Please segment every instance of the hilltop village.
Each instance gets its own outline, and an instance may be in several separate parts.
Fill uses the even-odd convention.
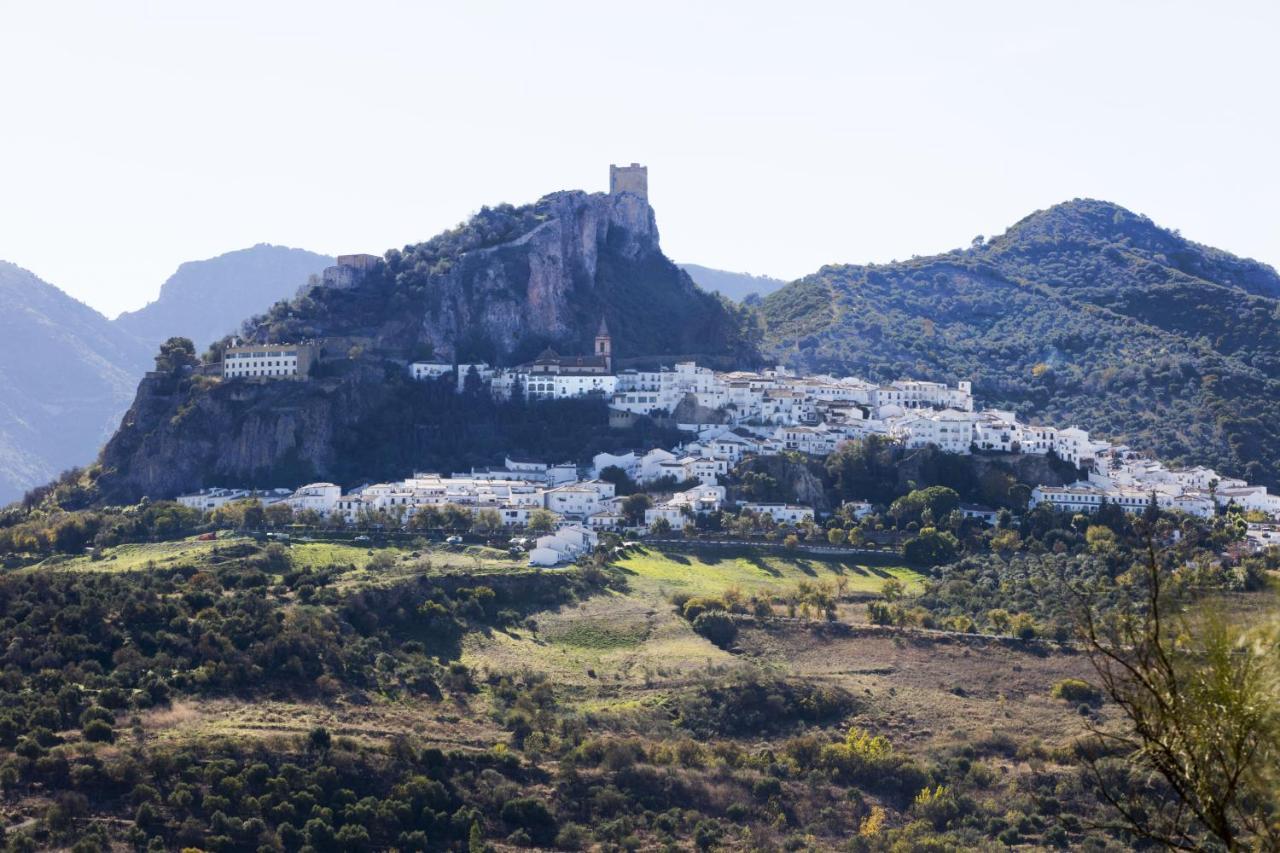
[[[820,460],[836,452],[843,443],[875,435],[908,449],[932,447],[946,453],[1051,456],[1073,468],[1078,479],[1061,486],[1043,482],[1031,489],[1025,510],[1044,504],[1073,513],[1093,513],[1109,503],[1135,513],[1151,504],[1206,519],[1231,506],[1253,514],[1249,535],[1258,545],[1280,536],[1271,522],[1280,517],[1280,495],[1203,467],[1172,469],[1136,449],[1093,438],[1083,428],[1022,423],[1012,411],[976,408],[971,385],[906,379],[880,384],[858,378],[798,374],[781,366],[759,371],[718,372],[688,360],[653,369],[618,369],[610,328],[601,318],[589,353],[564,355],[548,347],[530,362],[513,366],[425,359],[403,364],[411,380],[444,384],[460,394],[488,394],[499,400],[547,401],[591,397],[607,403],[611,427],[624,428],[645,417],[678,430],[687,438],[675,446],[597,455],[588,466],[554,460],[506,460],[503,466],[450,474],[420,473],[398,482],[366,485],[346,492],[333,483],[312,483],[294,491],[217,488],[179,497],[182,504],[207,511],[246,497],[287,506],[339,524],[361,525],[377,519],[407,526],[424,508],[454,507],[470,513],[492,513],[490,526],[546,533],[533,553],[534,562],[548,565],[570,559],[593,546],[599,532],[678,532],[707,516],[729,510],[784,526],[813,523],[822,512],[820,506],[730,499],[726,483],[743,460],[796,454]],[[324,342],[262,345],[232,343],[210,368],[227,381],[308,380],[324,351]],[[343,255],[311,285],[338,289],[355,287],[381,261],[376,255]],[[610,195],[632,194],[648,201],[647,169],[635,163],[610,168]],[[965,515],[994,524],[998,510],[969,504]],[[619,491],[619,486],[650,493],[644,507]],[[856,500],[844,514],[871,512],[870,504]]]
[[[639,416],[672,422],[688,438],[676,446],[597,455],[589,466],[551,460],[506,459],[503,466],[450,474],[420,473],[398,482],[366,485],[346,492],[333,483],[312,483],[294,491],[217,488],[179,497],[181,504],[204,510],[249,497],[356,526],[376,518],[406,525],[425,508],[457,507],[471,513],[489,513],[493,527],[544,532],[530,556],[534,564],[551,565],[569,560],[593,547],[600,532],[679,532],[702,516],[731,509],[781,525],[812,523],[818,515],[816,506],[742,501],[729,506],[724,480],[744,459],[792,454],[824,458],[848,441],[874,435],[910,448],[934,447],[950,454],[982,453],[1052,455],[1079,471],[1079,481],[1065,486],[1039,485],[1031,491],[1029,508],[1045,503],[1066,511],[1092,513],[1108,502],[1138,513],[1154,500],[1160,508],[1208,518],[1229,504],[1274,519],[1280,516],[1280,496],[1205,468],[1171,469],[1129,447],[1091,438],[1087,430],[1022,423],[1011,411],[976,410],[970,382],[954,385],[910,379],[878,384],[853,377],[801,375],[782,367],[759,371],[717,372],[688,361],[657,370],[613,370],[610,330],[601,322],[592,355],[562,356],[549,349],[532,362],[505,370],[481,363],[414,362],[407,367],[412,378],[509,399],[520,395],[530,402],[592,396],[607,400],[613,422],[622,426]],[[282,346],[227,353],[223,377],[267,381],[301,376],[313,355],[304,348]],[[619,482],[651,491],[655,498],[641,507],[617,491]],[[967,515],[994,524],[995,508],[966,505]],[[870,512],[871,506],[856,502],[844,512]],[[1269,531],[1268,525],[1256,524],[1257,537]]]

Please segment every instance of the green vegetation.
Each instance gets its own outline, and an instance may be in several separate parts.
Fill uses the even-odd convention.
[[[1100,702],[1102,698],[1102,693],[1098,688],[1087,682],[1080,679],[1065,679],[1055,684],[1051,692],[1051,696],[1070,702],[1093,704]]]
[[[893,563],[892,559],[861,555],[849,558],[787,553],[776,549],[752,548],[699,548],[695,546],[688,553],[660,550],[644,550],[628,554],[616,563],[624,572],[667,590],[695,595],[718,595],[733,586],[749,593],[792,590],[801,582],[842,582],[844,591],[851,593],[876,593],[886,577],[900,578],[912,591],[920,588],[922,576],[914,570]]]
[[[818,555],[804,549],[828,543],[828,531],[809,524],[787,529],[797,546],[699,544],[600,551],[567,571],[535,572],[484,546],[317,541],[260,543],[245,535],[108,544],[90,554],[4,555],[22,566],[0,574],[0,786],[20,827],[4,839],[11,850],[198,847],[209,851],[523,848],[594,849],[966,849],[1009,846],[1108,850],[1133,846],[1136,830],[1093,826],[1102,808],[1094,761],[1121,790],[1141,792],[1142,768],[1116,747],[1097,748],[1089,729],[1125,734],[1116,700],[1098,701],[1085,655],[1019,639],[1071,639],[1082,593],[1103,613],[1130,612],[1145,588],[1131,566],[1149,523],[1164,541],[1177,522],[1180,536],[1159,553],[1179,605],[1265,584],[1266,561],[1229,563],[1216,555],[1235,536],[1234,519],[1197,523],[1156,514],[1141,520],[1108,510],[1088,520],[1033,512],[1019,526],[979,532],[955,523],[954,490],[909,488],[896,511],[830,527],[856,537],[884,533],[864,526],[940,524],[967,550],[964,559],[920,572],[891,554]],[[57,527],[92,522],[98,535],[131,518],[131,535],[155,539],[165,504],[122,509],[26,515],[13,527],[51,543]],[[1002,635],[998,639],[865,627],[863,604],[873,623]],[[1004,553],[978,546],[1003,535]],[[900,531],[922,539],[928,527]]]
[[[829,266],[764,298],[768,346],[796,366],[890,380],[909,374],[940,380],[973,379],[975,394],[987,405],[1015,410],[1022,418],[1063,426],[1074,423],[1152,451],[1171,463],[1204,463],[1226,473],[1275,486],[1280,485],[1280,341],[1280,281],[1273,270],[1188,241],[1114,205],[1080,199],[1031,216],[1000,237],[940,256],[869,266]]]

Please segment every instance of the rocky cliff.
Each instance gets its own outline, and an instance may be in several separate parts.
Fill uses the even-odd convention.
[[[101,453],[99,485],[105,500],[169,497],[187,490],[218,484],[295,485],[317,477],[346,483],[411,474],[414,467],[454,468],[499,459],[505,450],[577,458],[597,444],[627,439],[609,436],[603,403],[579,406],[563,418],[544,404],[518,411],[406,379],[406,362],[416,358],[481,359],[497,364],[518,364],[549,344],[566,353],[587,353],[602,317],[613,331],[615,359],[647,361],[689,357],[724,366],[757,363],[752,315],[699,288],[660,251],[654,212],[640,196],[561,192],[527,206],[487,208],[462,225],[427,242],[394,250],[350,287],[315,287],[248,323],[250,339],[259,342],[321,341],[325,358],[309,381],[229,382],[192,372],[147,376],[120,428]]]
[[[574,191],[551,194],[528,206],[485,208],[467,222],[428,241],[386,253],[385,261],[350,288],[316,287],[292,303],[278,306],[258,321],[253,340],[297,340],[304,337],[366,339],[373,348],[389,356],[479,359],[505,365],[529,359],[548,344],[566,353],[588,352],[602,317],[613,333],[615,356],[624,360],[692,355],[734,363],[757,359],[748,315],[712,294],[706,293],[661,252],[654,212],[643,198],[629,193],[610,195]]]

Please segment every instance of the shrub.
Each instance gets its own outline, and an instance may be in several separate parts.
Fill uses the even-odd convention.
[[[1051,691],[1051,695],[1056,698],[1075,703],[1097,704],[1102,700],[1102,694],[1095,686],[1083,680],[1067,678],[1054,685]]]
[[[531,797],[522,797],[506,801],[501,808],[500,815],[503,821],[519,830],[523,830],[534,843],[546,845],[555,841],[557,827],[555,819],[542,801]]]
[[[85,739],[92,742],[113,742],[115,738],[115,734],[111,725],[104,720],[95,718],[89,721],[82,729],[82,734]]]
[[[693,630],[719,647],[725,648],[733,641],[737,633],[737,627],[731,616],[719,611],[708,611],[697,616],[693,621]]]

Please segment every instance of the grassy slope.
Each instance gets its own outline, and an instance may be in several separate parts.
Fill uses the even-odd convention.
[[[1051,685],[1063,677],[1088,677],[1086,662],[1078,656],[1032,655],[993,642],[953,643],[887,635],[834,637],[796,622],[769,630],[746,628],[738,637],[739,653],[729,654],[697,635],[670,605],[671,594],[715,595],[734,586],[745,593],[787,594],[801,582],[833,582],[843,574],[850,598],[875,594],[888,576],[900,578],[910,592],[920,588],[921,576],[884,558],[826,559],[774,550],[684,549],[635,551],[617,564],[627,579],[626,591],[598,595],[558,611],[544,611],[520,629],[469,634],[461,657],[478,675],[531,670],[546,673],[566,700],[580,709],[624,717],[632,710],[665,703],[673,694],[735,670],[757,668],[842,687],[866,700],[857,722],[891,733],[901,746],[925,750],[1002,731],[1018,738],[1036,737],[1050,743],[1066,741],[1080,732],[1075,708],[1048,698]],[[147,712],[141,717],[148,737],[167,740],[229,735],[258,738],[304,733],[321,723],[338,735],[383,742],[402,732],[417,732],[440,745],[484,749],[507,737],[489,716],[489,698],[483,692],[463,701],[435,702],[372,696],[363,704],[285,699],[245,702],[233,697],[177,700],[172,707]],[[454,572],[480,575],[529,570],[491,549],[434,546],[419,552],[324,542],[297,542],[290,548],[296,566],[320,567],[333,564],[356,566],[337,580],[348,590],[416,573]],[[111,548],[105,560],[73,559],[48,568],[81,571],[130,571],[211,560],[215,542],[183,541]],[[390,569],[369,569],[371,558],[389,552],[396,560]],[[861,604],[842,605],[841,620],[860,623]]]
[[[796,586],[800,581],[831,582],[842,576],[847,578],[849,593],[878,593],[884,581],[891,576],[902,580],[910,592],[919,589],[922,576],[910,569],[873,558],[817,558],[802,554],[790,555],[780,551],[763,551],[747,548],[739,550],[698,549],[690,554],[662,551],[633,554],[619,562],[620,567],[634,577],[638,587],[642,589],[654,584],[671,593],[681,591],[696,595],[715,595],[734,585],[747,593],[761,591],[782,592]]]

